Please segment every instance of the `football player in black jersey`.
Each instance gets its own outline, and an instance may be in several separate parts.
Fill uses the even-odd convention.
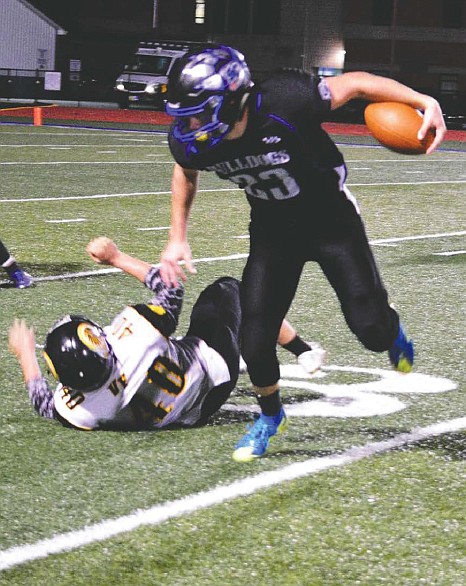
[[[249,461],[266,453],[269,439],[286,426],[286,416],[278,393],[279,368],[276,353],[277,334],[295,294],[304,263],[311,260],[318,263],[337,295],[348,326],[366,348],[376,352],[388,351],[391,364],[400,371],[410,372],[414,357],[413,343],[406,338],[397,313],[388,303],[387,294],[371,251],[356,201],[345,184],[347,171],[342,155],[321,125],[332,111],[355,97],[372,102],[393,101],[406,103],[424,112],[419,136],[421,140],[431,128],[435,133],[435,138],[427,153],[434,151],[443,140],[446,130],[441,109],[437,101],[393,80],[363,72],[351,72],[327,79],[292,70],[278,72],[260,85],[254,84],[243,55],[230,46],[208,45],[184,55],[169,76],[167,111],[174,119],[169,136],[169,145],[175,161],[172,184],[171,227],[169,240],[161,258],[161,274],[166,283],[174,284],[187,276],[178,261],[184,261],[187,271],[194,272],[187,236],[187,223],[197,188],[199,171],[211,171],[243,188],[250,205],[250,254],[243,273],[241,295],[243,318],[242,352],[262,411],[260,418],[238,444],[233,455],[236,461]]]

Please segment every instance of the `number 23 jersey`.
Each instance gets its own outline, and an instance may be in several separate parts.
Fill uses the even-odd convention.
[[[223,140],[212,148],[202,148],[202,143],[196,143],[196,153],[169,134],[169,143],[172,154],[177,163],[184,168],[215,172],[220,178],[229,180],[245,191],[252,210],[252,219],[276,219],[283,225],[287,218],[296,220],[305,211],[317,211],[324,205],[329,193],[337,194],[342,175],[346,174],[343,158],[336,146],[321,126],[330,111],[331,97],[325,80],[297,71],[285,71],[275,75],[263,83],[250,98],[247,128],[240,138],[232,140]]]

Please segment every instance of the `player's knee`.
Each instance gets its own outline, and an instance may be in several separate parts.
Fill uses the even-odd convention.
[[[221,291],[227,294],[232,295],[239,295],[240,282],[236,278],[225,276],[215,280],[210,287],[217,288]]]
[[[375,352],[382,352],[389,349],[393,340],[393,336],[390,328],[377,324],[366,324],[355,332],[361,343],[369,350]]]
[[[364,346],[369,350],[376,352],[382,352],[389,349],[393,341],[397,331],[399,322],[397,313],[388,305],[385,295],[381,295],[383,294],[369,298],[366,297],[353,299],[351,304],[345,314],[350,328]]]

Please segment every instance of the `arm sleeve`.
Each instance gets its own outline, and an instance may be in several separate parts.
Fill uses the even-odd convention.
[[[176,329],[183,302],[184,288],[181,283],[176,287],[167,286],[162,279],[158,268],[152,267],[148,273],[145,280],[145,284],[154,294],[150,304],[140,304],[133,306],[137,311],[147,319],[165,336],[171,335]]]
[[[57,419],[57,414],[55,408],[53,393],[44,377],[41,377],[30,380],[26,385],[31,403],[37,413],[42,417],[53,419]]]

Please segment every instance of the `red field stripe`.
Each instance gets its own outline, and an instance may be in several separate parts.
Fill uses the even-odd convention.
[[[59,106],[51,110],[44,112],[46,118],[49,119],[75,120],[129,123],[154,124],[165,125],[170,123],[172,118],[163,112],[142,110],[115,110],[94,108],[63,107]]]
[[[64,120],[106,122],[161,125],[169,125],[173,119],[164,112],[145,110],[110,109],[99,108],[71,107],[54,105],[52,106],[41,106],[44,120]],[[370,132],[364,124],[339,123],[329,122],[322,125],[325,130],[331,134],[353,136],[370,136]],[[26,107],[22,107],[0,110],[0,115],[8,116],[9,112],[20,115],[18,111],[23,110],[25,116],[33,116],[33,106]],[[459,141],[466,141],[466,131],[460,130],[447,130],[446,140]]]

